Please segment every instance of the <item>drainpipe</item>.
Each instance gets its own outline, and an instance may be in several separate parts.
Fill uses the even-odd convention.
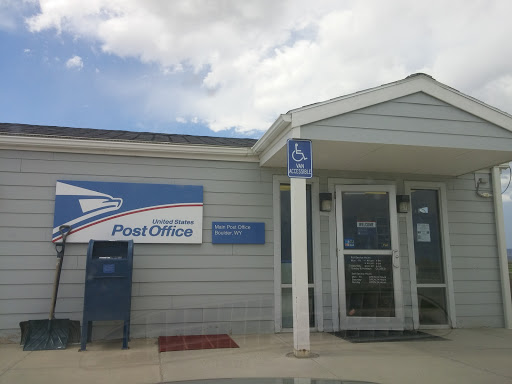
[[[512,303],[508,265],[505,233],[502,197],[501,176],[500,167],[492,167],[492,176],[494,201],[495,221],[496,225],[498,252],[501,276],[502,294],[505,328],[512,329]]]

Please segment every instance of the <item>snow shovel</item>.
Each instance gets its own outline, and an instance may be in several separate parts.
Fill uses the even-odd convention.
[[[62,242],[56,243],[57,259],[54,282],[52,298],[49,316],[48,320],[32,320],[20,322],[21,334],[21,342],[24,346],[23,351],[50,350],[65,349],[69,340],[71,331],[71,339],[80,329],[79,321],[72,321],[68,319],[55,319],[54,315],[64,254],[66,238],[69,234],[71,230],[71,226],[67,225],[59,226],[59,231],[62,236]]]

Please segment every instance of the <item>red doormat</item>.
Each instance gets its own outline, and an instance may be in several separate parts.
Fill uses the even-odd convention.
[[[159,352],[173,351],[190,350],[212,349],[225,348],[240,348],[232,339],[229,335],[225,334],[219,335],[200,335],[178,336],[161,336],[158,338],[159,348]]]

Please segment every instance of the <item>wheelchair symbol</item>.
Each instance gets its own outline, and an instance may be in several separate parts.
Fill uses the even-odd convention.
[[[307,158],[304,154],[298,147],[298,143],[295,143],[295,149],[292,153],[292,157],[295,162],[299,162],[305,160],[307,160]]]

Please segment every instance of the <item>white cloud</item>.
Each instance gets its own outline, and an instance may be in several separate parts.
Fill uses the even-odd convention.
[[[176,122],[183,124],[184,124],[188,121],[185,118],[181,117],[177,117],[176,120]]]
[[[406,0],[382,1],[378,0],[358,1],[258,0],[213,2],[205,0],[148,1],[136,0],[96,0],[82,1],[40,0],[40,13],[26,20],[30,30],[36,32],[54,28],[60,33],[68,33],[78,38],[92,39],[100,44],[104,52],[121,57],[134,57],[145,63],[158,63],[161,72],[169,77],[190,76],[199,80],[192,83],[183,82],[171,87],[167,83],[155,81],[145,94],[145,112],[173,121],[176,116],[195,116],[215,131],[236,127],[240,131],[265,130],[281,113],[300,106],[402,78],[411,73],[421,71],[429,73],[438,80],[510,112],[512,101],[512,45],[508,43],[508,36],[512,35],[512,23],[507,19],[512,12],[512,2],[505,0],[486,2],[475,0],[412,2]],[[173,116],[169,116],[169,104],[174,106]]]
[[[23,22],[22,15],[27,11],[33,9],[35,4],[35,0],[0,0],[0,30],[11,32],[15,31]]]
[[[31,50],[27,48],[25,48],[24,51],[24,53],[29,54],[31,53]]]
[[[66,61],[66,67],[69,69],[74,69],[81,70],[83,67],[84,66],[82,58],[79,56],[75,55]]]
[[[11,31],[15,30],[16,26],[16,24],[15,20],[7,15],[0,13],[0,30]]]

